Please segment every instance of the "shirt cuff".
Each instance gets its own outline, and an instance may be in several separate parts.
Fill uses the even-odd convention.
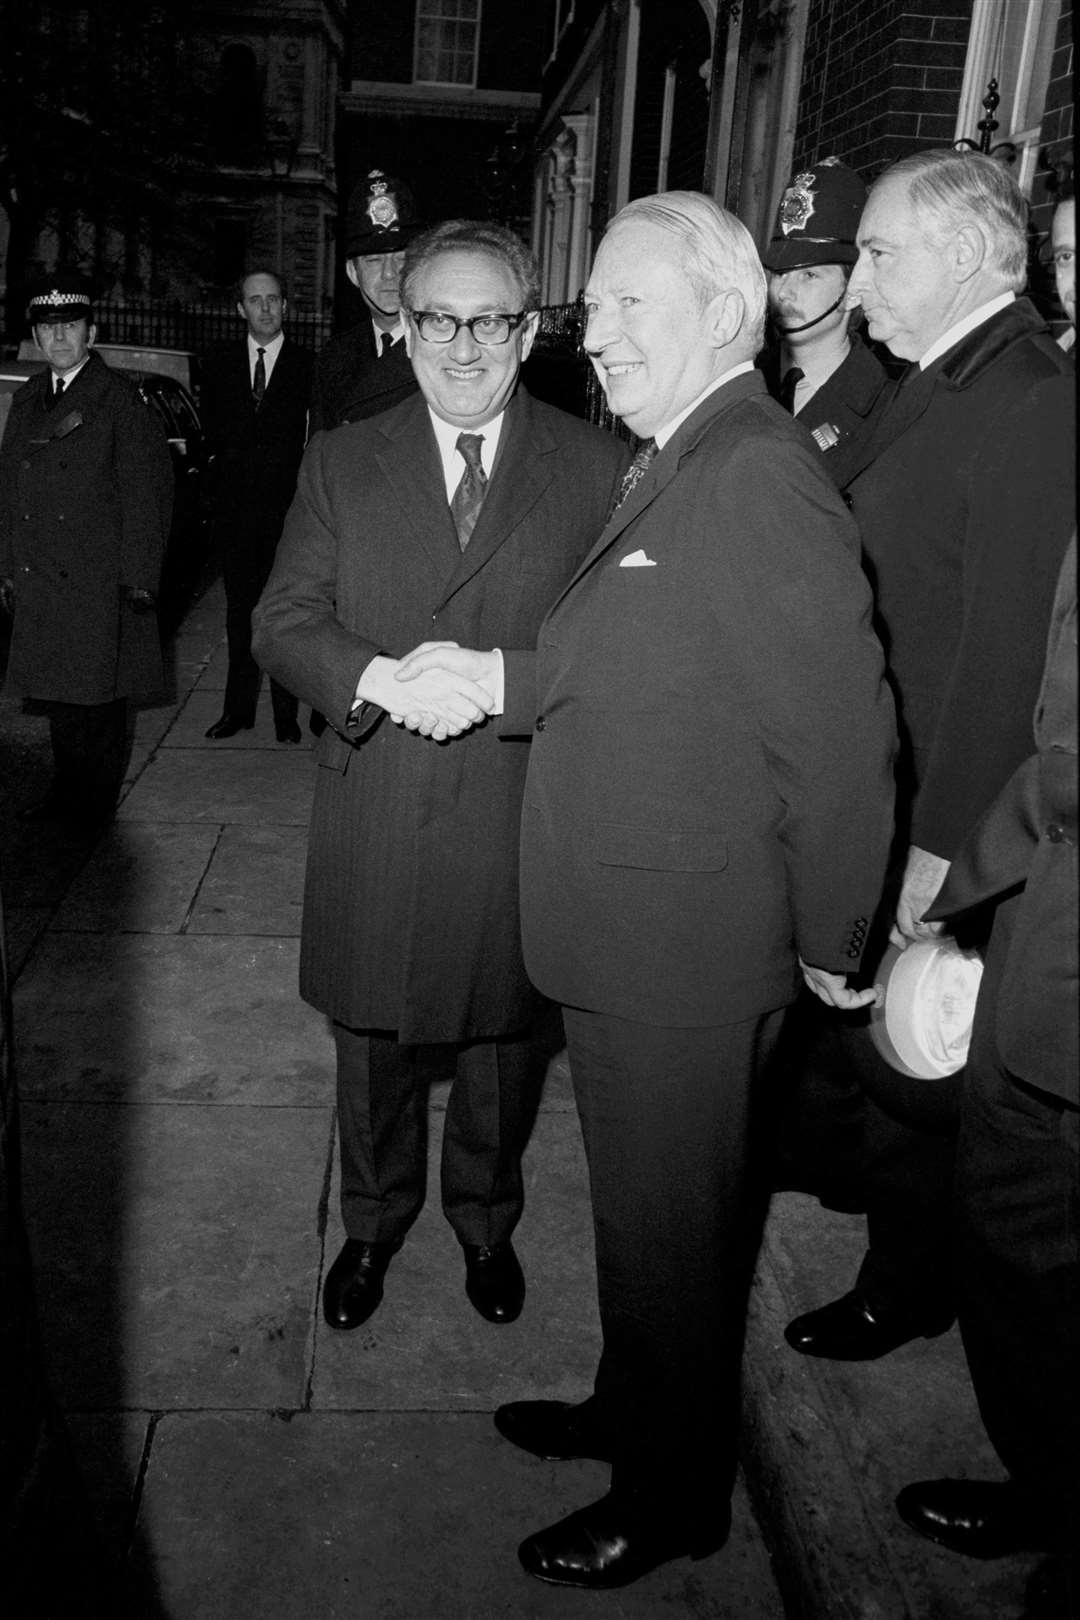
[[[502,651],[498,648],[492,648],[497,657],[497,669],[493,694],[494,700],[493,715],[500,715],[504,714],[505,678],[505,669]]]

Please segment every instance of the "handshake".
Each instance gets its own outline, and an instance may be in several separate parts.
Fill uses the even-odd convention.
[[[362,700],[375,703],[387,711],[392,721],[438,742],[459,735],[478,724],[495,710],[497,690],[501,680],[501,657],[497,651],[481,652],[463,648],[453,642],[424,642],[400,660],[377,656],[364,671],[357,694]]]

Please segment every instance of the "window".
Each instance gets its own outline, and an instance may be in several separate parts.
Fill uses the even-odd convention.
[[[991,75],[998,80],[1000,103],[995,115],[999,128],[991,134],[992,144],[1009,167],[1025,195],[1029,195],[1036,166],[1042,116],[1050,72],[1061,0],[1031,0],[1023,6],[1012,0],[975,0],[955,140],[979,141],[978,122],[987,116],[981,104]]]
[[[480,0],[418,0],[417,10],[414,82],[472,87],[476,85],[480,16]]]

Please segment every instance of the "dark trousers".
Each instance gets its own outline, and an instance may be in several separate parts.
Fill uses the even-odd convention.
[[[396,1243],[402,1239],[423,1206],[425,1196],[428,1093],[431,1080],[453,1077],[446,1109],[441,1168],[442,1208],[461,1243],[484,1246],[508,1240],[521,1216],[524,1198],[520,1158],[530,1135],[544,1079],[544,1056],[530,1035],[457,1045],[401,1046],[391,1034],[357,1031],[335,1024],[342,1216],[347,1236],[358,1240]]]
[[[787,1016],[777,1070],[778,1159],[774,1171],[774,1186],[811,1192],[829,1207],[862,1211],[867,1215],[868,1248],[855,1284],[873,1310],[933,1322],[946,1322],[956,1308],[949,1239],[959,1091],[957,1079],[931,1082],[909,1079],[894,1072],[872,1045],[867,1014],[835,1014],[806,991]]]
[[[1048,1546],[1064,1552],[1075,1546],[1080,1511],[1080,1110],[1057,1096],[1021,1082],[1004,1067],[996,1042],[997,997],[1019,897],[998,907],[978,1001],[964,1092],[957,1167],[957,1250],[961,1332],[981,1415],[995,1449],[1046,1531]]]
[[[122,785],[128,753],[127,699],[119,698],[103,704],[46,703],[54,765],[53,794],[75,818],[97,819],[109,815],[115,807]]]
[[[740,1367],[748,1293],[766,1202],[759,1146],[758,1081],[776,1044],[782,1017],[779,1012],[721,1028],[670,1030],[564,1007],[568,1050],[590,1176],[603,1347],[590,1409],[615,1450],[613,1487],[650,1501],[703,1534],[725,1527],[736,1469]]]
[[[226,598],[226,625],[228,648],[228,672],[224,704],[225,712],[245,721],[254,721],[261,680],[261,671],[251,654],[251,615],[270,576],[280,528],[276,530],[244,529],[224,532],[222,544],[222,569]],[[280,728],[296,723],[299,700],[271,677],[270,690],[275,727]]]

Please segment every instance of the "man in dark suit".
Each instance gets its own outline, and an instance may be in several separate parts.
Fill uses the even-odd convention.
[[[348,330],[332,338],[317,357],[311,403],[311,432],[369,418],[416,393],[417,383],[406,351],[404,318],[401,311],[400,280],[406,246],[422,229],[411,192],[399,179],[374,168],[352,192],[346,209],[346,275],[362,296],[368,315]]]
[[[522,822],[522,912],[526,965],[538,989],[561,1003],[592,1188],[603,1351],[592,1396],[581,1405],[532,1400],[501,1407],[494,1420],[503,1436],[542,1458],[596,1457],[613,1463],[611,1493],[521,1545],[526,1570],[552,1583],[598,1588],[622,1585],[670,1557],[708,1553],[725,1540],[737,1455],[738,1379],[746,1301],[760,1224],[760,1089],[784,1011],[803,979],[835,1007],[874,1000],[844,982],[859,962],[891,835],[893,718],[854,526],[805,434],[769,396],[753,362],[763,336],[766,280],[748,232],[704,195],[676,192],[633,202],[608,227],[585,292],[586,347],[614,412],[644,441],[619,505],[545,619],[534,658],[505,652],[504,733],[533,732]],[[497,680],[497,655],[438,648],[409,661],[401,682],[441,661],[488,684]]]
[[[966,833],[1030,751],[1030,717],[1041,678],[1044,633],[1074,506],[1075,404],[1071,366],[1021,291],[1026,274],[1026,204],[1007,171],[979,154],[925,152],[896,164],[873,186],[859,228],[860,256],[848,288],[862,303],[871,337],[911,364],[847,488],[876,594],[878,621],[900,714],[899,855],[878,909],[877,931],[902,941],[928,937],[924,918]],[[875,1358],[911,1338],[946,1328],[956,1307],[948,1235],[957,1085],[912,1086],[873,1054],[866,1028],[853,1027],[838,1041],[832,1076],[822,1060],[802,1078],[814,1093],[806,1112],[816,1122],[817,1172],[826,1175],[832,1118],[861,1121],[866,1147],[860,1171],[869,1219],[870,1248],[851,1291],[789,1324],[787,1340],[802,1353],[847,1359]],[[912,1111],[911,1090],[926,1095],[924,1118]]]
[[[860,335],[855,308],[848,297],[848,278],[859,254],[854,241],[867,190],[855,171],[831,157],[814,167],[795,174],[780,202],[773,234],[762,260],[769,275],[769,309],[779,340],[758,360],[771,393],[808,427],[838,488],[845,487],[855,458],[889,395],[889,378],[879,358]]]
[[[0,452],[0,602],[15,616],[5,691],[38,700],[48,712],[54,764],[53,782],[44,798],[22,809],[21,820],[63,819],[95,828],[112,813],[122,786],[127,750],[128,701],[158,694],[162,684],[161,651],[155,604],[171,515],[174,479],[165,435],[128,380],[108,367],[93,350],[96,335],[90,291],[80,276],[61,270],[34,288],[28,309],[34,336],[49,366],[15,393]]]
[[[251,652],[251,613],[268,578],[285,516],[292,498],[305,441],[313,361],[309,353],[288,339],[282,329],[288,306],[279,275],[259,270],[246,276],[240,286],[237,310],[248,327],[243,341],[227,347],[208,361],[203,375],[202,400],[207,443],[212,457],[210,502],[216,540],[220,548],[226,597],[229,664],[223,714],[207,731],[207,738],[226,739],[254,725],[261,674]],[[296,695],[271,678],[271,697],[277,741],[299,743]]]
[[[1051,617],[1045,672],[1034,716],[1036,752],[1020,765],[955,858],[929,917],[949,920],[978,906],[993,905],[993,922],[976,1012],[962,1106],[956,1182],[959,1318],[972,1378],[986,1428],[1009,1475],[1008,1481],[934,1480],[905,1487],[897,1501],[904,1520],[930,1538],[975,1557],[999,1556],[1030,1546],[1058,1555],[1040,1574],[1041,1600],[1029,1595],[1029,1613],[1069,1620],[1080,1608],[1077,1526],[1080,1521],[1080,1251],[1080,1096],[1078,1092],[1077,833],[1077,672],[1076,537],[1066,553]]]
[[[258,660],[329,718],[318,748],[301,951],[301,994],[335,1021],[345,1243],[324,1284],[324,1316],[332,1327],[351,1330],[367,1320],[382,1299],[384,1274],[424,1201],[427,1078],[451,1073],[442,1158],[442,1207],[464,1249],[467,1297],[487,1321],[510,1323],[522,1309],[526,1285],[510,1239],[524,1203],[520,1161],[544,1075],[532,1029],[539,1005],[522,964],[518,906],[518,822],[529,746],[481,724],[453,748],[436,745],[486,716],[491,700],[473,681],[435,671],[406,687],[393,679],[398,660],[423,638],[531,649],[541,618],[603,524],[628,456],[618,439],[530,399],[517,377],[535,335],[539,292],[535,260],[513,233],[493,225],[456,220],[411,242],[402,275],[408,345],[421,393],[376,418],[315,436],[306,457],[273,574],[255,616]],[[432,743],[390,723],[415,709]]]

